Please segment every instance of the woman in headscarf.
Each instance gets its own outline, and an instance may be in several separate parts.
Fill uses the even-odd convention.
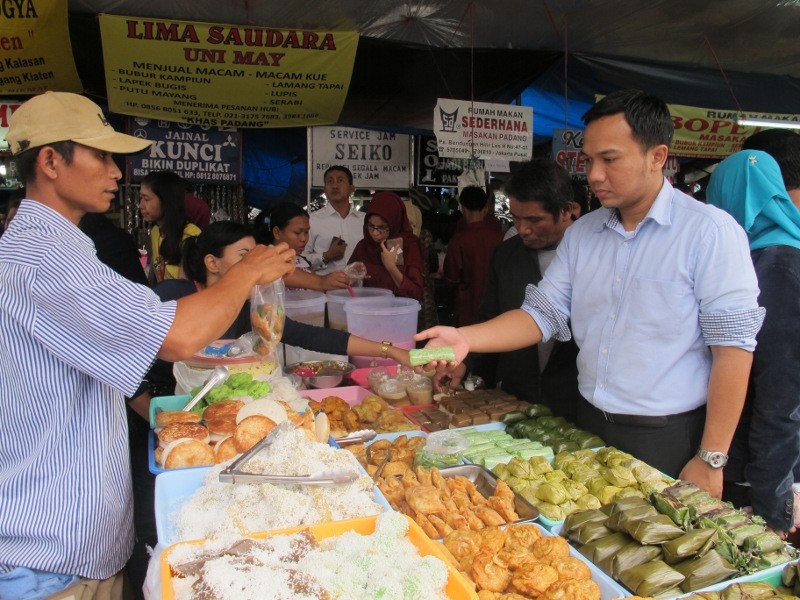
[[[424,287],[422,246],[419,239],[413,232],[402,199],[394,192],[379,192],[372,199],[367,209],[364,224],[364,237],[357,245],[350,258],[349,263],[360,261],[366,265],[367,275],[363,285],[390,289],[396,296],[409,297],[421,301]]]
[[[765,518],[769,526],[780,532],[792,532],[800,522],[800,504],[792,489],[794,468],[800,461],[800,316],[800,212],[791,201],[783,183],[778,163],[766,152],[747,150],[732,155],[717,166],[711,178],[707,193],[708,202],[730,213],[746,231],[760,288],[759,305],[766,308],[766,317],[758,335],[746,404],[730,451],[731,455],[724,473],[726,496],[735,501],[746,496],[747,486],[734,484],[749,484],[749,500],[755,513]]]

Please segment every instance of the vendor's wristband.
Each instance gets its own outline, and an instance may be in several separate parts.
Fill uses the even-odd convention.
[[[392,342],[388,341],[382,341],[381,344],[381,356],[383,359],[387,359],[389,350],[392,345]]]

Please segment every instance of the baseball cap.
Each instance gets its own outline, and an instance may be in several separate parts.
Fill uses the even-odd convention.
[[[89,147],[114,153],[127,154],[140,152],[149,146],[152,142],[115,131],[106,119],[101,108],[86,97],[77,94],[62,92],[47,92],[32,98],[21,105],[10,117],[8,131],[6,137],[12,154],[16,155],[26,150],[62,141],[72,141]]]

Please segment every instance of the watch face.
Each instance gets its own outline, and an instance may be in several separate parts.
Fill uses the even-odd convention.
[[[726,465],[727,460],[727,456],[720,452],[711,452],[708,456],[707,462],[714,468],[720,468]]]

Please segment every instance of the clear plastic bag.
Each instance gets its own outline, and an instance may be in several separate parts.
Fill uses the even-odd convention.
[[[255,286],[251,294],[250,307],[251,327],[256,338],[253,347],[253,351],[260,356],[268,356],[273,354],[281,340],[285,321],[285,309],[284,304],[285,288],[282,278],[270,284]]]

